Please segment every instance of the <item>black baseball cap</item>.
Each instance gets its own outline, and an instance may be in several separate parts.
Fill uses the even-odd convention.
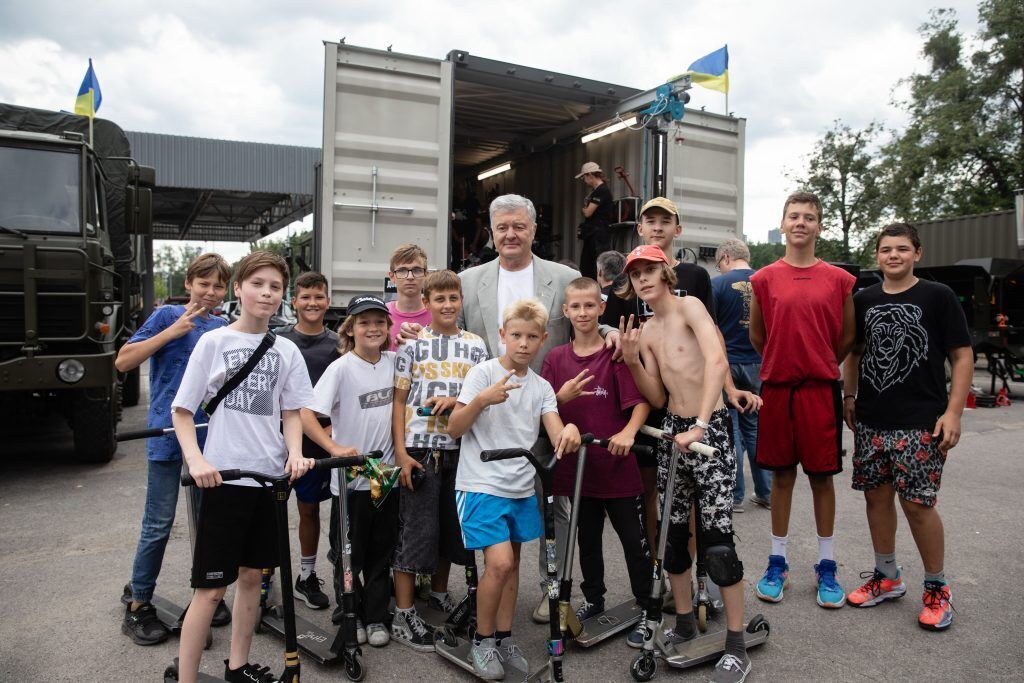
[[[354,296],[349,302],[346,312],[349,316],[372,310],[378,310],[387,314],[389,313],[385,303],[382,299],[374,294],[368,293]]]

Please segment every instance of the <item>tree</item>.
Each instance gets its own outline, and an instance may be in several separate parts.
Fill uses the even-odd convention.
[[[198,246],[164,244],[154,253],[154,295],[156,299],[163,300],[168,296],[181,295],[185,293],[184,287],[185,275],[189,264],[204,251]]]
[[[808,157],[806,171],[795,178],[801,188],[817,195],[822,203],[822,223],[825,233],[822,237],[831,236],[837,239],[840,247],[832,260],[856,262],[862,247],[868,240],[868,233],[879,227],[877,223],[886,212],[886,201],[883,191],[884,166],[876,153],[881,126],[873,122],[863,129],[855,130],[836,119],[832,128],[819,139]],[[819,253],[827,247],[826,240],[819,240]]]
[[[909,125],[886,149],[889,201],[902,219],[915,220],[1012,208],[1014,189],[1024,186],[1024,3],[1019,0],[983,0],[979,6],[980,28],[975,43],[981,46],[969,55],[952,9],[935,10],[920,30],[924,41],[923,54],[930,66],[928,73],[916,74],[903,81],[909,88],[908,99],[897,103],[909,113]]]

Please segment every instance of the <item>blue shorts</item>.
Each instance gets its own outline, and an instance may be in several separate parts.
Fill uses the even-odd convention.
[[[506,498],[483,493],[456,491],[456,503],[464,544],[467,550],[479,550],[508,541],[519,543],[529,542],[542,536],[543,528],[535,494],[522,498]]]
[[[333,470],[328,469],[322,470],[312,469],[297,480],[293,486],[297,500],[307,504],[314,504],[331,499],[330,481]]]

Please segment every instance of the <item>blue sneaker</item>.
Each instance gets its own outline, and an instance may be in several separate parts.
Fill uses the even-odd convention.
[[[756,596],[765,601],[777,603],[782,601],[784,588],[789,585],[789,568],[784,557],[770,554],[768,566],[763,576],[756,586]]]
[[[833,560],[823,560],[813,568],[817,576],[818,587],[817,594],[817,604],[822,607],[829,608],[840,608],[846,604],[846,595],[836,579],[837,565]]]

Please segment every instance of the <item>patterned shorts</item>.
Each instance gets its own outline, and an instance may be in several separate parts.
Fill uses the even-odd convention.
[[[891,430],[874,428],[857,422],[855,434],[855,453],[853,460],[852,489],[866,491],[885,484],[891,485],[899,496],[907,501],[931,507],[935,505],[946,455],[937,448],[941,439],[933,438],[930,430],[910,429],[897,429]]]

